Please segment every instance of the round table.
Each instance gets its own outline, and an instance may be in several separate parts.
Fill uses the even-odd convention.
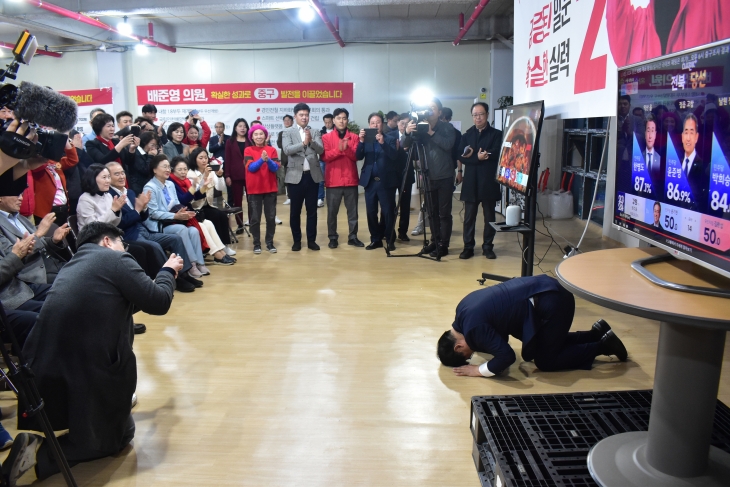
[[[724,349],[726,331],[730,329],[730,299],[693,294],[666,289],[652,283],[630,267],[634,260],[664,253],[662,249],[621,248],[579,254],[563,261],[556,267],[556,275],[564,287],[579,297],[608,308],[661,322],[651,412],[648,432],[625,433],[605,438],[592,448],[588,457],[588,468],[596,482],[603,487],[704,486],[730,486],[730,454],[710,445]],[[665,279],[706,287],[728,287],[728,281],[685,260],[653,265],[651,270]]]

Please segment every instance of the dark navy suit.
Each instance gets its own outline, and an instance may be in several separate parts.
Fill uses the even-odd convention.
[[[359,142],[356,153],[357,159],[365,158],[361,173],[359,183],[365,190],[365,196],[367,220],[372,242],[382,241],[386,236],[388,242],[394,241],[393,231],[395,220],[395,192],[399,184],[396,141],[394,137],[384,136],[384,144]],[[383,217],[383,224],[378,221],[378,202],[382,211]]]
[[[167,259],[164,249],[176,254],[184,260],[183,271],[187,271],[190,267],[190,261],[181,238],[177,235],[160,233],[152,233],[141,223],[149,217],[149,210],[139,213],[134,209],[136,200],[136,193],[132,190],[127,188],[127,196],[128,202],[121,208],[122,216],[118,227],[125,232],[124,237],[126,241],[133,242],[138,242],[152,246],[157,257],[162,257],[163,264]],[[121,196],[121,193],[112,187],[109,192],[114,196]]]
[[[211,136],[208,146],[208,150],[213,154],[213,157],[224,159],[225,157],[225,151],[226,141],[231,137],[228,135],[223,135],[223,143],[219,145],[219,137],[216,133],[215,135]]]
[[[593,359],[597,356],[598,342],[591,343],[593,335],[589,332],[569,332],[575,309],[574,297],[559,284],[557,280],[545,275],[518,278],[470,293],[457,306],[453,328],[464,335],[467,344],[472,350],[494,355],[487,366],[492,373],[497,374],[508,368],[516,359],[515,353],[507,342],[510,335],[522,341],[522,358],[526,361],[534,360],[537,367],[544,371],[572,369],[590,369]],[[532,296],[535,302],[534,306],[529,300]]]

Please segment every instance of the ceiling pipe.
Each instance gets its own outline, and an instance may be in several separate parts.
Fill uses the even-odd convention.
[[[490,0],[480,0],[479,4],[476,6],[474,11],[467,22],[460,30],[455,40],[451,43],[455,46],[459,45],[459,44],[468,31],[479,16]]]
[[[314,9],[319,15],[336,40],[339,45],[344,48],[345,44],[339,34],[339,29],[334,26],[327,15],[324,8],[318,0],[308,0]]]
[[[42,49],[37,49],[35,54],[58,58],[62,58],[62,53],[54,52]],[[0,47],[5,48],[12,50],[15,48],[15,45],[4,42],[0,42]]]
[[[339,32],[339,16],[336,16],[335,19],[334,25],[337,32]]]
[[[125,35],[121,33],[114,28],[100,21],[87,16],[83,14],[66,9],[62,7],[39,0],[24,0],[24,2],[42,9],[86,24],[136,40],[152,47],[156,47],[174,53],[176,52],[176,48],[158,42],[153,40],[140,37],[133,35]]]
[[[465,14],[461,13],[459,15],[459,32],[461,32],[464,28],[464,15]]]
[[[153,24],[154,23],[150,22],[148,24],[148,37],[149,39],[153,39],[154,37],[154,29]]]

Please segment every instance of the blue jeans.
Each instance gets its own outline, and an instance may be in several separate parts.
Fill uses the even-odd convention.
[[[185,249],[191,262],[204,265],[204,260],[199,232],[195,227],[190,227],[180,224],[175,224],[164,227],[163,231],[164,234],[173,235],[178,235],[182,240]]]
[[[323,177],[323,180],[319,183],[318,194],[318,200],[324,200],[325,198],[325,184],[324,179],[325,169],[326,163],[320,160],[320,162],[319,162]]]

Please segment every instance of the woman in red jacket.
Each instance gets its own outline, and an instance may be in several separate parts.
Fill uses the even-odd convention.
[[[267,144],[268,132],[262,125],[253,124],[251,138],[254,145],[247,147],[244,152],[244,162],[246,166],[246,187],[249,195],[250,221],[250,230],[254,240],[254,254],[261,254],[260,229],[261,214],[263,209],[266,220],[266,233],[265,238],[267,250],[272,253],[277,253],[273,240],[276,224],[276,207],[278,188],[276,174],[279,167],[277,150]]]
[[[34,182],[34,193],[35,203],[34,214],[37,224],[45,216],[52,212],[56,215],[55,224],[60,225],[66,223],[69,213],[68,196],[64,171],[76,166],[79,160],[76,150],[67,140],[65,151],[66,155],[58,162],[50,161],[42,166],[31,171]]]
[[[239,118],[234,122],[233,129],[231,136],[226,143],[224,161],[224,173],[226,184],[233,193],[233,207],[242,207],[242,202],[244,193],[246,178],[246,170],[243,158],[243,154],[246,148],[251,145],[248,135],[249,125],[245,119]],[[242,214],[236,214],[238,226],[235,234],[243,234],[243,223]]]

